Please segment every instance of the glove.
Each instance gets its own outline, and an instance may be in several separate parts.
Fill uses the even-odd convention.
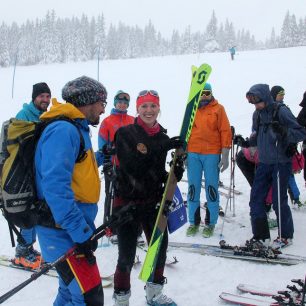
[[[287,134],[287,129],[286,127],[281,125],[278,121],[273,121],[271,124],[271,125],[273,132],[279,134],[283,139]]]
[[[91,236],[90,238],[82,243],[76,243],[76,253],[79,254],[83,254],[86,258],[89,264],[89,265],[93,265],[96,263],[96,259],[93,253],[97,248],[98,244],[98,241]]]
[[[249,147],[249,140],[248,138],[244,139],[242,135],[235,135],[234,140],[233,138],[233,143],[234,145],[238,145],[238,146],[246,148]]]
[[[116,172],[114,170],[112,162],[108,162],[103,165],[103,169],[102,171],[107,178],[111,181],[112,181],[116,179]]]
[[[115,155],[116,153],[115,147],[113,147],[108,144],[104,144],[102,148],[102,153],[105,155]]]
[[[169,139],[167,139],[161,142],[161,146],[162,150],[168,151],[172,149],[177,149],[183,146],[184,142],[185,141],[181,140],[180,136],[176,136]]]
[[[289,158],[294,156],[294,155],[297,151],[297,144],[294,143],[290,143],[287,148],[285,152],[286,156],[289,157]]]
[[[222,172],[226,170],[228,168],[229,164],[229,153],[230,149],[228,148],[222,148],[221,159],[221,160],[218,165],[221,171]]]
[[[181,156],[177,156],[175,166],[174,164],[174,169],[173,169],[175,177],[176,177],[178,183],[181,179],[182,179],[184,171],[185,171],[184,162],[186,158],[186,155],[179,155]],[[172,160],[169,165],[172,166],[173,162],[173,160]]]

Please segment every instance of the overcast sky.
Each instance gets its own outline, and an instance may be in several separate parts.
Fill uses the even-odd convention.
[[[151,19],[156,28],[165,36],[171,35],[173,29],[177,29],[182,32],[190,24],[192,31],[203,30],[207,24],[213,10],[215,10],[218,22],[225,22],[226,18],[233,22],[235,29],[248,29],[255,35],[256,39],[264,39],[269,36],[274,25],[278,35],[287,9],[298,18],[306,16],[306,0],[213,0],[209,1],[201,0],[0,0],[0,23],[4,22],[9,23],[15,21],[20,24],[29,19],[42,18],[46,14],[47,10],[55,10],[57,16],[62,17],[80,16],[84,13],[89,16],[95,16],[102,12],[105,17],[107,27],[111,23],[117,24],[120,21],[128,25],[138,25],[142,27]]]

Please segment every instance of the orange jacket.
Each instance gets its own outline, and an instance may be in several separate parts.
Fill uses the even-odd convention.
[[[220,154],[222,148],[230,148],[231,144],[232,136],[230,124],[223,106],[219,104],[217,100],[214,100],[206,106],[199,108],[196,113],[195,119],[188,144],[187,151],[190,152],[204,154]]]

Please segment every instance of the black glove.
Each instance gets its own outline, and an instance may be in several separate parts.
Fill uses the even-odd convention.
[[[105,155],[115,155],[116,153],[115,147],[113,147],[108,144],[104,144],[102,148],[102,153]]]
[[[273,121],[271,124],[271,125],[273,132],[279,134],[282,138],[286,136],[287,134],[287,129],[286,127],[281,125],[278,121]]]
[[[167,139],[161,142],[161,146],[163,150],[168,151],[172,149],[177,149],[183,146],[184,142],[185,141],[181,140],[180,136],[176,136],[169,139]]]
[[[92,239],[93,237],[92,235],[90,238],[82,243],[76,243],[76,253],[79,254],[83,254],[86,258],[89,264],[89,265],[93,265],[96,263],[96,259],[93,253],[97,248],[98,244],[98,242],[96,239]]]
[[[248,138],[244,139],[242,135],[238,134],[237,136],[236,134],[233,140],[234,145],[238,145],[238,146],[246,148],[250,146],[249,144],[249,140]]]
[[[185,171],[184,162],[186,158],[186,155],[180,155],[182,156],[177,156],[176,161],[174,167],[174,174],[178,182],[182,179],[184,171]],[[169,165],[172,166],[173,162],[173,160],[172,160]]]
[[[110,181],[115,180],[116,176],[116,172],[114,170],[112,162],[108,162],[103,165],[103,169],[102,171],[104,174]]]

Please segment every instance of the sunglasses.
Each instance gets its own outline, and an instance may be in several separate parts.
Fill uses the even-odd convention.
[[[204,90],[201,92],[201,96],[210,96],[212,94],[211,90]]]
[[[157,91],[153,90],[143,90],[139,92],[138,97],[140,97],[145,96],[149,94],[156,97],[159,97],[159,95]]]
[[[249,103],[253,104],[257,104],[258,103],[263,102],[261,98],[251,93],[247,93],[246,96],[247,99]]]
[[[285,91],[283,90],[280,91],[280,93],[279,91],[277,95],[285,95]]]
[[[117,95],[117,99],[123,101],[129,102],[130,101],[130,97],[129,94],[125,93],[119,93],[121,94]]]

